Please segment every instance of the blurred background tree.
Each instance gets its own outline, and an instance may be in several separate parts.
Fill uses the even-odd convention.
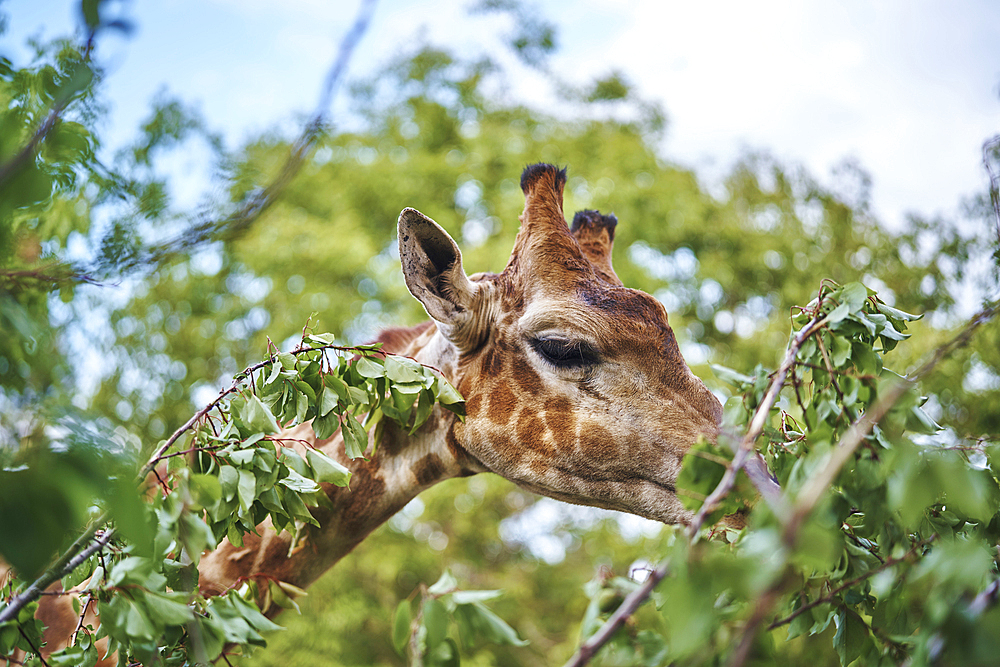
[[[566,103],[558,117],[496,94],[509,75],[495,58],[459,56],[436,44],[419,44],[350,88],[352,131],[325,128],[300,171],[253,224],[219,229],[217,235],[183,237],[203,219],[224,220],[280,174],[295,140],[277,133],[264,134],[230,154],[192,108],[166,94],[158,99],[133,145],[109,157],[100,151],[101,72],[88,55],[101,30],[128,30],[107,2],[83,2],[88,37],[81,47],[66,41],[37,45],[37,58],[26,68],[0,62],[0,91],[6,102],[0,124],[0,375],[0,462],[18,461],[31,444],[58,449],[84,431],[91,445],[124,457],[136,455],[134,442],[148,449],[191,415],[239,370],[262,357],[268,339],[286,348],[307,324],[362,343],[383,326],[415,324],[427,317],[403,286],[393,237],[399,209],[412,205],[435,219],[460,242],[468,272],[503,270],[523,203],[517,180],[523,165],[540,161],[569,166],[566,211],[593,208],[618,215],[615,268],[625,284],[650,292],[664,303],[688,363],[716,392],[726,394],[709,363],[745,370],[775,364],[788,338],[790,307],[810,301],[822,279],[862,281],[899,309],[930,315],[916,325],[920,347],[900,347],[912,362],[997,287],[997,266],[988,195],[968,203],[962,218],[912,218],[906,230],[890,232],[871,214],[870,178],[859,165],[846,161],[829,184],[763,153],[747,154],[711,193],[694,172],[657,152],[668,114],[642,98],[618,72],[576,88],[546,70],[546,56],[557,47],[556,27],[517,3],[483,3],[478,10],[515,12],[522,30],[508,36],[513,53],[544,74]],[[539,499],[492,475],[448,482],[422,495],[311,589],[300,616],[282,616],[289,627],[245,665],[400,664],[390,641],[394,604],[449,566],[465,587],[506,589],[493,608],[532,643],[528,648],[494,647],[469,656],[470,664],[553,664],[572,654],[586,602],[581,589],[589,580],[649,565],[673,532],[644,521]],[[1000,418],[1000,325],[993,321],[928,382],[931,412],[958,442],[995,439]],[[161,158],[194,145],[213,157],[218,196],[190,212],[173,202]],[[40,154],[18,164],[19,153],[55,113]],[[149,248],[178,237],[171,253],[149,253]],[[68,531],[85,517],[73,515],[60,528]],[[815,664],[836,664],[828,654]]]

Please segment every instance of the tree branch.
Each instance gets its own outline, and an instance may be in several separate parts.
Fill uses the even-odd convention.
[[[983,163],[988,175],[990,184],[989,189],[990,198],[993,209],[997,235],[998,244],[1000,244],[1000,177],[994,173],[991,164],[991,152],[1000,148],[1000,135],[997,135],[984,142],[982,149],[983,159]]]
[[[9,604],[0,611],[0,623],[14,620],[20,610],[38,598],[45,589],[59,579],[74,570],[92,555],[107,545],[114,535],[114,529],[107,530],[87,547],[78,553],[74,549],[89,541],[95,536],[99,529],[107,520],[107,513],[80,536],[61,558],[26,589],[12,599]]]
[[[633,613],[644,603],[658,583],[669,574],[669,560],[664,560],[652,571],[644,582],[636,589],[630,593],[597,632],[581,644],[574,656],[563,667],[579,667],[588,663]]]
[[[996,314],[998,302],[992,302],[970,319],[954,337],[934,350],[927,361],[907,378],[893,383],[859,419],[855,421],[839,441],[826,465],[811,478],[799,493],[790,516],[783,520],[782,540],[788,549],[792,549],[797,541],[800,527],[805,518],[815,507],[822,496],[832,484],[843,465],[850,459],[854,451],[874,427],[916,381],[930,373],[942,359],[954,350],[967,344],[977,329]],[[785,582],[778,580],[758,596],[754,611],[745,628],[737,649],[730,662],[730,667],[742,667],[747,658],[754,639],[759,631],[764,619],[779,599]]]
[[[772,630],[787,624],[803,613],[819,605],[830,601],[840,593],[877,574],[887,569],[912,558],[919,550],[933,542],[938,537],[935,533],[929,538],[916,543],[905,553],[901,556],[884,561],[881,565],[864,573],[844,583],[822,596],[800,607],[787,616],[768,625],[766,630]]]
[[[250,227],[274,202],[302,167],[310,150],[321,135],[326,124],[330,106],[355,48],[367,29],[377,0],[362,0],[353,25],[341,43],[336,59],[326,75],[316,112],[289,150],[289,154],[277,174],[268,185],[255,191],[231,214],[220,220],[208,220],[194,224],[177,237],[147,249],[142,257],[133,261],[131,265],[157,265],[181,251],[212,240],[232,238]]]
[[[807,339],[826,323],[817,314],[799,333],[793,340],[781,365],[773,377],[768,390],[758,407],[744,436],[718,485],[706,499],[686,529],[685,534],[689,541],[694,542],[707,516],[732,489],[739,471],[745,467],[748,476],[777,516],[787,515],[778,486],[771,477],[759,455],[751,456],[751,452],[755,453],[754,444],[762,431],[787,375],[793,365],[798,351]],[[658,565],[643,584],[628,596],[599,630],[580,646],[577,652],[565,667],[577,667],[587,663],[647,598],[655,587],[669,572],[669,561],[664,561]]]
[[[781,365],[773,377],[770,386],[750,422],[748,429],[718,485],[706,499],[686,529],[686,534],[689,540],[695,540],[708,514],[712,512],[733,487],[739,470],[746,465],[751,453],[755,451],[755,442],[760,435],[770,415],[770,411],[783,387],[787,374],[792,367],[799,350],[806,340],[825,324],[825,319],[817,315],[804,327],[793,340]],[[771,500],[772,508],[778,516],[783,516],[786,510],[781,505],[780,496],[775,495],[770,485],[765,484],[758,469],[750,476],[752,481],[756,480],[762,482],[758,488],[764,497]],[[765,477],[770,480],[769,474]]]

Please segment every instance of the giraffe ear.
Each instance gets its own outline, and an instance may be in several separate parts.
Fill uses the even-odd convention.
[[[478,286],[470,281],[463,269],[461,253],[456,243],[438,224],[415,209],[405,207],[398,219],[399,252],[406,285],[411,294],[421,302],[429,315],[444,327],[443,332],[456,343],[458,337],[467,338],[467,334],[461,335],[465,325],[473,320],[472,314]]]

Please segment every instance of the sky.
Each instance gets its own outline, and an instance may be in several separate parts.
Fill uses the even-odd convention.
[[[766,150],[787,164],[801,164],[827,183],[835,165],[852,158],[873,175],[874,212],[887,226],[901,225],[908,211],[927,216],[955,213],[963,197],[985,190],[986,178],[980,162],[982,142],[1000,131],[1000,3],[987,0],[942,3],[929,0],[763,1],[676,2],[672,0],[525,0],[526,5],[557,26],[559,49],[551,65],[561,76],[580,83],[618,69],[633,82],[642,96],[663,103],[670,123],[660,152],[666,159],[695,169],[710,189],[745,150]],[[164,90],[200,108],[212,128],[221,131],[231,149],[268,128],[293,129],[315,109],[324,76],[359,4],[337,0],[149,0],[109,3],[137,26],[132,36],[102,38],[97,55],[108,71],[106,91],[111,110],[105,142],[120,146],[133,136],[158,91]],[[495,48],[512,27],[507,16],[468,14],[469,1],[381,0],[351,63],[351,76],[367,74],[415,41],[443,44],[468,55]],[[10,18],[7,33],[0,38],[0,53],[22,61],[26,36],[53,37],[70,33],[76,24],[75,3],[68,0],[9,0],[2,5]],[[511,94],[521,100],[546,100],[539,78],[523,71],[513,82]]]

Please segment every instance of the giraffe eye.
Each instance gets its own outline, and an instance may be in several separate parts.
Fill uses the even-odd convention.
[[[555,338],[538,338],[530,342],[535,351],[547,361],[557,367],[564,368],[575,368],[591,366],[598,362],[598,354],[590,344],[582,341],[571,341]]]

